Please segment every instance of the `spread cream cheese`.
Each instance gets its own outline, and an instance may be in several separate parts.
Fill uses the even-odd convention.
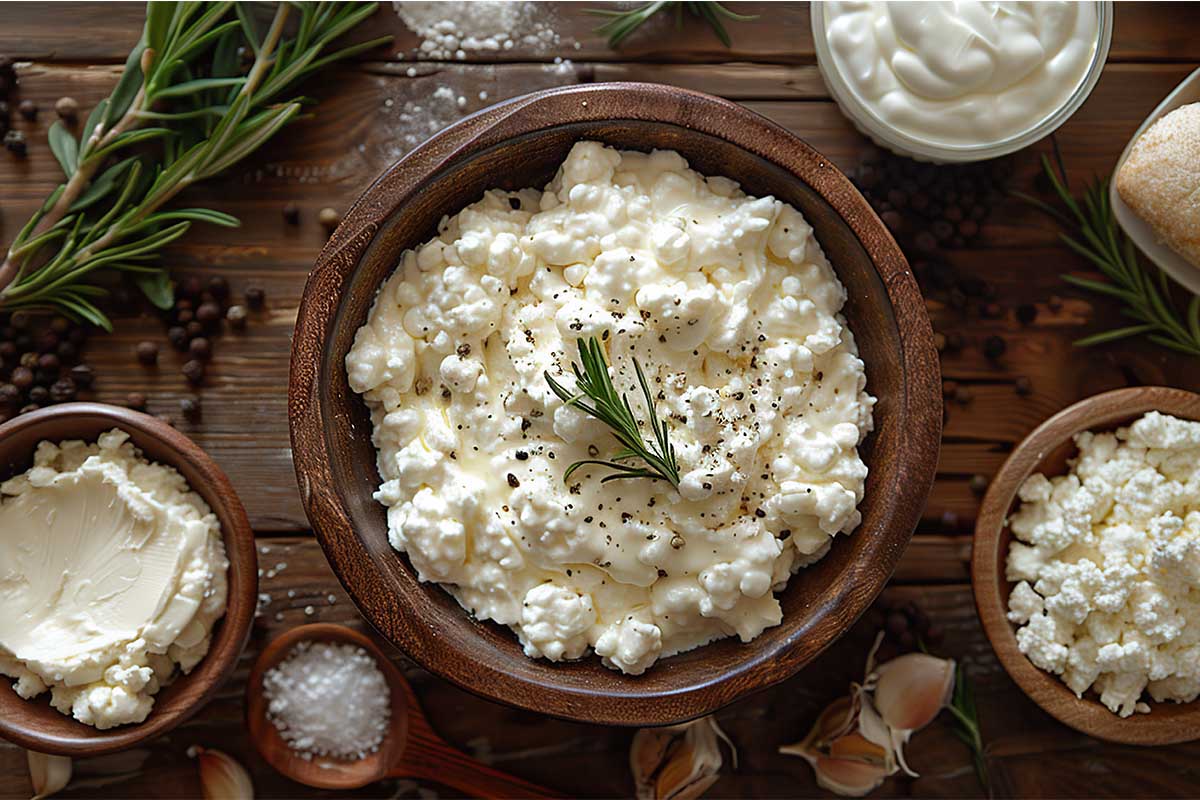
[[[50,689],[52,706],[82,722],[103,729],[144,720],[152,707],[154,694],[172,678],[176,666],[188,673],[208,651],[212,626],[225,612],[227,561],[217,519],[174,469],[145,460],[119,429],[101,435],[96,444],[74,441],[39,443],[32,469],[0,485],[0,673],[16,679],[16,692],[27,699]]]
[[[734,634],[746,642],[782,619],[776,592],[796,569],[825,555],[833,536],[856,529],[867,470],[856,449],[873,424],[863,365],[840,310],[847,296],[799,211],[773,198],[748,197],[728,178],[700,176],[674,151],[620,152],[593,142],[579,142],[546,190],[488,191],[483,199],[440,223],[438,236],[405,254],[381,290],[345,361],[350,383],[371,408],[390,542],[408,555],[421,580],[439,582],[476,616],[513,627],[531,658],[576,659],[594,649],[610,667],[635,675],[667,656]],[[617,449],[608,427],[558,399],[545,382],[545,370],[572,387],[570,363],[585,336],[603,341],[613,382],[640,409],[633,359],[641,363],[677,450],[681,479],[677,492],[669,482],[631,479],[602,483],[604,468],[581,468],[564,483],[564,473],[575,460],[609,456]]]
[[[1066,475],[1049,478],[1037,473],[1019,489],[1020,506],[1009,521],[1014,537],[1007,559],[1007,579],[1017,582],[1009,598],[1009,618],[1020,626],[1015,634],[1021,651],[1039,668],[1058,675],[1079,696],[1093,687],[1104,705],[1122,716],[1151,710],[1142,700],[1143,691],[1157,701],[1190,702],[1200,696],[1200,467],[1200,423],[1152,412],[1114,433],[1082,433],[1074,439],[1080,451]]]
[[[887,2],[883,0],[835,1],[822,3],[826,36],[833,59],[832,65],[861,104],[887,126],[914,139],[936,145],[965,146],[997,143],[1026,132],[1063,107],[1087,75],[1099,44],[1099,16],[1094,2],[981,2],[974,0],[947,2]]]

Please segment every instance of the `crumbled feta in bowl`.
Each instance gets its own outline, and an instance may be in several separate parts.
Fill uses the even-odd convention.
[[[607,667],[639,675],[658,659],[732,635],[748,642],[782,619],[776,593],[796,570],[824,556],[834,536],[855,531],[868,471],[856,448],[873,426],[864,366],[841,310],[846,294],[801,213],[776,198],[747,196],[729,178],[700,176],[676,151],[632,152],[583,141],[575,144],[546,190],[492,191],[439,226],[439,236],[403,254],[345,359],[349,382],[371,407],[381,484],[375,498],[388,507],[389,542],[409,557],[421,580],[441,583],[474,617],[511,626],[531,658],[575,659],[594,649]],[[569,464],[616,449],[605,425],[553,394],[544,373],[563,377],[578,339],[602,341],[617,390],[637,396],[632,360],[643,365],[660,416],[668,420],[678,453],[680,484],[639,479],[602,482],[603,471],[587,466],[566,477]]]
[[[1048,478],[1039,472],[1026,479],[1017,493],[1020,503],[1008,522],[1014,537],[1007,556],[1006,577],[1015,584],[1008,601],[1008,619],[1015,624],[1018,648],[1039,668],[1057,675],[1080,697],[1091,688],[1107,708],[1123,717],[1151,710],[1145,699],[1188,703],[1200,696],[1200,423],[1152,411],[1114,432],[1084,432],[1073,437],[1079,454],[1069,462],[1068,474]]]

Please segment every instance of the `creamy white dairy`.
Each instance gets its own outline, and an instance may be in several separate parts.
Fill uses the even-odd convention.
[[[39,443],[32,469],[0,485],[0,673],[16,679],[17,694],[30,699],[50,688],[52,706],[80,721],[103,729],[144,720],[153,705],[153,695],[170,680],[177,666],[188,673],[208,651],[212,627],[225,611],[228,565],[217,519],[174,469],[142,458],[123,431],[115,429],[100,436],[95,445],[77,441]]]
[[[1095,2],[980,2],[976,0],[945,2],[837,1],[822,3],[826,35],[834,63],[822,67],[835,69],[866,109],[890,128],[924,143],[963,146],[997,143],[1027,131],[1062,107],[1082,82],[1094,58],[1099,39],[1099,21]]]
[[[1114,433],[1083,433],[1076,437],[1079,454],[1066,475],[1049,478],[1035,473],[1018,492],[1022,503],[1009,522],[1015,537],[1007,559],[1007,577],[1017,583],[1009,598],[1009,618],[1020,625],[1016,634],[1019,647],[1038,668],[1057,674],[1080,696],[1092,687],[1106,707],[1122,716],[1151,710],[1141,699],[1144,691],[1157,701],[1191,702],[1200,694],[1200,424],[1152,412]]]
[[[800,213],[776,199],[748,197],[728,178],[700,176],[676,152],[635,153],[578,142],[546,191],[494,192],[440,224],[437,238],[403,255],[399,267],[382,288],[346,359],[349,381],[371,407],[382,484],[375,497],[388,508],[390,543],[408,555],[421,580],[441,582],[474,616],[512,626],[530,656],[574,660],[593,648],[609,667],[639,674],[659,658],[735,634],[746,642],[782,619],[776,592],[796,569],[825,555],[833,536],[855,530],[867,470],[856,447],[873,425],[863,366],[840,310],[847,296]],[[676,444],[682,484],[640,479],[600,483],[607,469],[581,469],[564,485],[563,473],[574,460],[610,455],[617,447],[606,426],[559,401],[543,378],[547,369],[569,388],[579,337],[603,339],[614,383],[641,410],[631,358],[640,360]]]

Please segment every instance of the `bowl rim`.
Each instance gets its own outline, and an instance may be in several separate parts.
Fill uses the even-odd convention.
[[[168,732],[200,711],[235,669],[250,635],[257,599],[257,550],[248,517],[227,476],[205,451],[183,433],[157,417],[123,407],[93,402],[73,402],[51,406],[18,416],[0,426],[0,443],[16,433],[45,428],[48,434],[38,438],[56,442],[84,438],[73,433],[57,434],[52,429],[70,418],[91,418],[108,428],[117,427],[129,434],[135,446],[142,449],[137,440],[154,439],[174,456],[158,461],[178,469],[179,464],[187,463],[202,480],[188,482],[191,489],[201,495],[216,514],[219,507],[233,524],[220,526],[229,564],[229,585],[226,609],[208,652],[189,675],[178,674],[171,685],[195,681],[200,688],[178,708],[171,706],[164,710],[158,696],[145,721],[102,730],[76,722],[83,730],[79,736],[63,736],[38,730],[24,721],[31,716],[35,724],[43,711],[73,722],[73,718],[45,705],[45,696],[19,702],[30,704],[30,715],[0,714],[0,737],[31,750],[64,756],[89,757],[115,752]],[[6,678],[0,692],[15,694]]]
[[[1015,634],[1016,626],[1007,619],[1007,603],[1011,582],[998,580],[1007,551],[1007,519],[1019,487],[1053,452],[1067,445],[1077,433],[1092,430],[1114,430],[1152,410],[1200,421],[1200,394],[1165,386],[1121,388],[1089,397],[1061,410],[1039,425],[1018,444],[994,477],[980,507],[974,534],[971,567],[973,595],[982,627],[1000,663],[1023,692],[1048,714],[1077,731],[1106,741],[1138,745],[1174,744],[1200,739],[1200,699],[1185,704],[1161,703],[1150,713],[1121,718],[1098,701],[1091,692],[1078,699],[1060,678],[1038,668],[1019,650]]]
[[[425,668],[487,699],[566,719],[610,725],[659,725],[699,716],[791,676],[841,634],[822,630],[809,639],[813,655],[807,658],[790,655],[797,649],[781,646],[779,652],[669,690],[620,693],[533,682],[471,658],[471,680],[448,674],[441,661],[455,652],[428,635],[428,625],[374,606],[374,597],[387,592],[389,584],[354,560],[371,558],[353,531],[349,514],[335,491],[322,420],[337,411],[324,408],[321,393],[321,358],[337,312],[337,299],[384,220],[421,182],[412,175],[432,176],[455,162],[508,139],[576,124],[622,120],[672,125],[726,141],[793,175],[830,205],[863,246],[892,305],[897,322],[902,374],[934,377],[905,383],[894,399],[897,419],[905,419],[897,435],[910,460],[897,474],[892,494],[891,511],[874,552],[880,576],[876,585],[847,587],[838,597],[844,617],[852,622],[868,607],[892,573],[918,521],[934,477],[941,426],[940,378],[930,323],[912,272],[899,248],[866,201],[832,163],[787,130],[743,106],[699,92],[656,84],[619,82],[576,85],[534,92],[483,110],[438,133],[386,170],[355,202],[317,259],[301,300],[293,342],[289,402],[293,457],[304,508],[333,570],[366,619],[387,639]],[[685,715],[671,709],[684,699],[688,703]],[[812,175],[807,181],[798,176],[802,163]]]

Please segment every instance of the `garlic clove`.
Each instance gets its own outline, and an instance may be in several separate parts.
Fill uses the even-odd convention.
[[[720,745],[721,740],[729,744],[736,764],[736,753],[730,740],[710,716],[684,724],[663,728],[638,730],[631,747],[630,761],[638,800],[692,800],[699,797],[718,779],[723,760]]]
[[[955,681],[955,662],[951,659],[942,659],[922,653],[910,653],[898,657],[879,666],[873,675],[874,683],[873,703],[885,723],[895,731],[917,731],[929,724],[949,702],[953,693]]]
[[[197,746],[188,751],[198,759],[200,777],[205,800],[253,800],[254,796],[253,784],[247,771],[237,760],[222,751]]]
[[[68,757],[41,753],[27,749],[27,760],[32,785],[35,793],[32,800],[39,800],[50,797],[67,786],[70,781],[73,770],[72,760]]]
[[[881,764],[885,764],[888,754],[884,748],[868,740],[860,733],[850,733],[832,742],[829,748],[829,756],[841,759],[845,758],[862,760]]]
[[[808,757],[805,753],[815,753],[828,747],[829,743],[852,731],[856,726],[859,700],[857,691],[852,695],[838,698],[823,710],[804,739],[798,742],[780,747],[779,753]]]
[[[813,761],[813,767],[818,785],[841,796],[852,797],[862,797],[882,784],[888,773],[883,765],[857,759],[820,756]]]

